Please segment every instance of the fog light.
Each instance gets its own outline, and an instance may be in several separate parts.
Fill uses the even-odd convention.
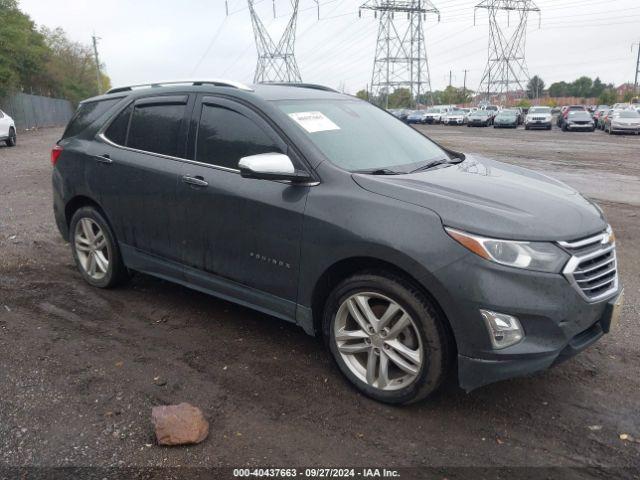
[[[513,316],[508,315],[486,310],[480,310],[488,330],[491,342],[494,349],[502,349],[513,345],[521,341],[524,337],[524,332],[517,318]]]

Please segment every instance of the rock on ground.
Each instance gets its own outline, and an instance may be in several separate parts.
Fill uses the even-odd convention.
[[[181,445],[196,444],[201,442],[208,436],[209,430],[209,424],[200,409],[187,403],[182,403],[178,405],[160,406],[153,407],[152,412],[152,422],[155,427],[156,438],[159,445]]]

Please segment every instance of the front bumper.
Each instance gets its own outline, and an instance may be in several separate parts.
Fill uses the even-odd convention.
[[[569,352],[582,350],[602,336],[606,330],[607,314],[612,299],[616,298],[621,288],[620,284],[604,298],[590,302],[585,299],[582,292],[560,273],[546,273],[506,267],[485,260],[470,252],[457,260],[437,270],[436,274],[443,289],[435,293],[447,317],[455,335],[458,354],[458,373],[460,385],[468,391],[493,382],[542,370],[551,366],[562,358],[570,356]],[[511,315],[519,320],[525,335],[522,341],[509,347],[498,350],[494,350],[480,309]],[[594,325],[603,325],[600,333]]]
[[[458,372],[460,386],[468,392],[484,385],[507,379],[529,375],[549,368],[571,358],[586,349],[610,331],[614,317],[618,313],[616,307],[622,300],[622,293],[608,302],[601,316],[591,326],[574,336],[562,347],[552,352],[539,355],[533,354],[512,359],[492,360],[473,358],[458,354]]]
[[[591,124],[575,124],[567,123],[567,129],[570,130],[593,130],[595,125]]]
[[[529,128],[530,129],[537,129],[535,128],[547,129],[551,127],[552,126],[552,122],[550,121],[546,122],[542,121],[532,121],[528,122],[525,122],[525,126]]]
[[[622,133],[620,132],[632,133],[636,133],[640,132],[640,127],[636,126],[616,125],[612,125],[611,128],[612,131]]]

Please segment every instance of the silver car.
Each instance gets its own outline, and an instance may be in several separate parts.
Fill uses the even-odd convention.
[[[615,111],[606,118],[604,126],[605,131],[610,134],[617,133],[631,133],[640,134],[640,113],[634,110],[628,109],[630,110],[623,110]]]

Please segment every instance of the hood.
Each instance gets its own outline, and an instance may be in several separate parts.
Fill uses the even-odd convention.
[[[368,191],[427,208],[439,215],[445,225],[473,233],[498,238],[520,240],[573,240],[603,231],[607,226],[599,208],[566,184],[530,170],[475,156],[468,156],[462,163],[408,175],[380,176],[353,174],[355,182]]]

